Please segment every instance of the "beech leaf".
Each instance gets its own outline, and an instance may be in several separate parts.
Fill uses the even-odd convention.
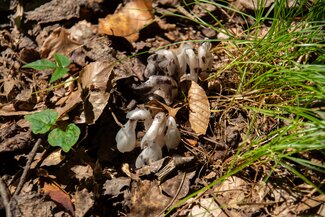
[[[189,90],[188,93],[188,99],[190,111],[189,116],[189,120],[191,127],[195,133],[199,135],[203,135],[205,134],[208,127],[210,115],[210,107],[209,103],[208,98],[203,88],[193,81],[191,81],[191,85]]]
[[[94,124],[99,117],[102,113],[108,102],[110,96],[110,92],[113,86],[112,81],[114,74],[112,70],[114,66],[114,62],[104,61],[98,61],[89,64],[83,68],[81,72],[80,71],[79,82],[80,88],[82,92],[81,96],[84,104],[84,111],[81,117],[84,118],[87,124]]]

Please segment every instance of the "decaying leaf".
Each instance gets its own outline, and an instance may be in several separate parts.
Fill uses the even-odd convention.
[[[152,5],[152,0],[131,0],[123,7],[117,9],[113,15],[108,15],[103,19],[99,19],[99,23],[98,32],[110,35],[119,36],[125,37],[128,41],[133,42],[137,40],[139,36],[139,30],[143,28],[153,20]]]
[[[144,106],[151,108],[149,109],[153,111],[153,114],[155,114],[163,110],[166,110],[170,116],[175,117],[178,112],[182,107],[176,107],[174,108],[167,105],[157,100],[152,100],[145,104],[147,105]]]
[[[44,58],[51,59],[54,55],[55,53],[59,53],[67,56],[69,54],[74,50],[80,46],[80,44],[70,38],[70,34],[65,28],[61,27],[55,29],[50,35],[44,42],[41,48],[41,57]]]
[[[113,62],[105,62],[97,61],[90,64],[83,68],[83,69],[80,73],[79,82],[82,92],[81,96],[84,103],[84,111],[83,115],[85,120],[85,123],[89,124],[93,124],[99,118],[108,102],[110,95],[110,91],[112,87],[112,82],[113,75],[112,71],[114,64]]]
[[[93,170],[91,166],[89,165],[76,165],[72,167],[71,170],[75,173],[75,177],[80,181],[83,179],[85,179],[89,178],[93,176]]]
[[[93,192],[88,192],[88,190],[86,188],[81,190],[76,191],[76,192],[73,196],[75,208],[76,217],[83,217],[87,213],[89,209],[93,207],[94,203],[94,196]]]
[[[220,216],[221,212],[222,214],[222,210],[215,201],[214,198],[210,197],[211,198],[200,198],[198,202],[197,200],[198,205],[196,205],[191,209],[190,216],[202,217],[209,216],[213,216],[215,217]]]
[[[32,111],[37,102],[36,95],[31,93],[33,93],[33,92],[32,88],[25,88],[27,89],[23,89],[17,96],[16,94],[16,99],[14,103],[14,106],[17,111]]]
[[[69,195],[62,189],[58,186],[53,183],[47,183],[45,182],[43,187],[42,190],[45,194],[49,195],[50,198],[54,201],[60,204],[68,211],[74,216],[74,208]]]
[[[179,199],[184,197],[188,194],[189,190],[190,181],[195,174],[195,170],[194,172],[185,173],[181,173],[163,183],[160,188],[158,184],[157,180],[152,181],[145,180],[139,183],[137,187],[132,189],[132,206],[131,211],[127,216],[142,216],[153,217],[160,216],[166,207],[173,204],[177,203]]]
[[[159,188],[157,181],[153,181],[145,180],[141,182],[140,182],[137,188],[133,188],[132,196],[131,201],[132,201],[132,205],[130,213],[127,215],[130,217],[136,217],[140,216],[153,217],[159,216],[160,212],[164,210],[164,209],[169,203],[169,202],[173,199],[163,194]]]
[[[107,195],[118,196],[121,192],[122,194],[121,190],[126,187],[129,187],[131,182],[131,179],[126,177],[118,177],[120,178],[115,178],[111,180],[107,180],[103,186],[103,187],[105,190],[104,195]]]
[[[193,81],[191,81],[191,85],[189,90],[188,93],[188,99],[190,111],[189,116],[189,120],[191,127],[194,131],[195,132],[200,135],[204,135],[205,134],[208,127],[210,115],[210,107],[209,103],[208,98],[203,88]]]
[[[57,113],[58,111],[59,117],[61,117],[65,114],[70,111],[74,108],[80,103],[82,102],[81,95],[81,91],[80,89],[76,89],[78,90],[74,91],[70,94],[64,100],[64,102],[62,102],[63,106],[57,107],[56,108]],[[58,102],[57,104],[59,104]]]
[[[172,178],[165,181],[161,186],[163,191],[172,198],[175,197],[179,199],[183,198],[184,197],[188,194],[189,191],[190,181],[194,176],[196,172],[194,171],[192,172],[186,173],[182,172]]]

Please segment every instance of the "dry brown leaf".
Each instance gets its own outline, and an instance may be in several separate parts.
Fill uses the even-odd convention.
[[[50,166],[57,165],[63,161],[64,159],[65,158],[61,155],[62,149],[58,149],[54,151],[47,156],[43,161],[41,165],[42,166]]]
[[[143,182],[139,182],[138,186],[135,188],[133,188],[131,193],[132,197],[131,199],[132,205],[130,213],[127,215],[130,217],[146,216],[147,217],[155,217],[159,216],[159,213],[164,210],[164,209],[169,203],[173,199],[163,194],[159,188],[158,182],[156,180],[152,181],[146,180],[141,181]]]
[[[122,189],[127,188],[129,188],[131,183],[131,179],[127,177],[117,177],[119,178],[114,178],[111,180],[106,180],[106,181],[103,186],[103,189],[105,189],[104,195],[108,195],[117,196],[122,193]]]
[[[222,212],[222,210],[215,201],[214,198],[210,197],[211,198],[200,198],[196,203],[199,205],[196,205],[191,209],[190,216],[203,217],[207,216],[211,216],[218,217]]]
[[[60,27],[56,29],[50,34],[50,35],[44,42],[41,48],[41,57],[51,59],[55,53],[59,53],[67,56],[69,54],[73,51],[80,46],[80,44],[70,38],[70,33],[64,28]]]
[[[112,71],[114,64],[113,62],[97,61],[90,64],[83,68],[83,69],[80,73],[79,82],[82,92],[81,96],[84,103],[84,111],[82,114],[83,117],[80,119],[85,119],[85,123],[90,124],[94,124],[97,119],[99,118],[108,102],[110,96],[110,92],[112,87],[112,82],[113,75]]]
[[[79,190],[73,195],[73,199],[74,199],[76,217],[82,217],[93,207],[94,203],[94,196],[93,192],[87,192],[89,191],[85,188],[86,189]]]
[[[153,115],[161,111],[167,111],[169,115],[175,118],[178,112],[182,107],[178,107],[174,108],[167,105],[157,100],[152,100],[145,104],[146,107],[150,108],[151,111]]]
[[[108,15],[103,19],[99,19],[99,23],[98,30],[99,33],[103,33],[108,35],[121,36],[126,38],[129,42],[133,42],[137,40],[139,36],[139,31],[143,28],[153,20],[152,7],[152,0],[131,0],[123,7],[117,9],[113,15]]]
[[[189,120],[191,127],[194,131],[196,133],[200,135],[204,135],[205,134],[208,127],[210,115],[210,107],[209,103],[208,98],[203,88],[193,81],[191,81],[191,85],[189,90],[188,93],[188,99],[190,111],[189,116]]]
[[[74,208],[69,195],[62,189],[58,186],[53,183],[47,183],[45,182],[43,187],[42,190],[45,194],[49,195],[50,198],[54,201],[60,204],[68,211],[73,215],[71,216],[75,216],[74,213]]]
[[[181,172],[177,175],[172,178],[167,180],[163,183],[161,185],[162,190],[169,196],[172,198],[175,197],[178,199],[180,199],[184,197],[188,194],[190,185],[190,181],[194,176],[196,172],[197,171],[193,171],[185,174],[186,173]]]
[[[89,165],[76,165],[72,167],[71,170],[75,173],[75,177],[80,181],[83,179],[86,179],[92,177],[94,173],[92,167]]]
[[[37,102],[37,99],[35,94],[32,94],[33,92],[32,88],[26,88],[22,90],[21,91],[20,93],[16,95],[16,98],[14,102],[14,106],[17,111],[32,111]]]
[[[60,107],[56,107],[56,111],[57,111],[60,117],[67,113],[77,106],[78,104],[82,102],[81,95],[81,91],[80,89],[76,89],[78,90],[74,91],[70,94],[69,94],[65,100],[64,105]]]

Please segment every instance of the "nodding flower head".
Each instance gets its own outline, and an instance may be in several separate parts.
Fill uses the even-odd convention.
[[[126,118],[128,118],[130,120],[144,121],[144,125],[146,130],[148,130],[152,122],[152,119],[151,114],[147,109],[143,109],[137,108],[127,113]]]
[[[125,153],[123,152],[128,152],[132,151],[135,147],[136,141],[136,137],[135,130],[137,122],[136,120],[129,120],[124,126],[124,127],[119,130],[115,138],[117,144],[117,148],[120,152]]]
[[[211,53],[210,54],[211,44],[210,42],[205,42],[199,47],[198,52],[198,59],[199,67],[202,73],[206,74],[207,71],[211,70],[212,66],[213,57]],[[207,78],[207,75],[206,76]]]
[[[180,143],[181,138],[180,133],[177,127],[176,121],[175,121],[174,117],[170,116],[169,116],[166,121],[167,129],[164,139],[168,150],[172,149],[176,149],[177,148],[179,143]]]

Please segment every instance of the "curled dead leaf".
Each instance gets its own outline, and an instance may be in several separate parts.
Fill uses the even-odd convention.
[[[48,58],[48,59],[52,58],[55,53],[59,53],[64,55],[68,55],[69,54],[81,45],[77,42],[71,39],[70,34],[65,28],[60,27],[56,29],[50,34],[50,35],[44,42],[41,48],[41,57],[44,58]]]
[[[152,0],[131,0],[123,7],[117,9],[113,15],[108,15],[103,19],[99,19],[99,23],[98,30],[99,33],[103,33],[108,35],[121,36],[126,38],[129,42],[133,42],[137,40],[139,36],[139,31],[146,25],[153,21],[152,6]]]
[[[80,73],[79,82],[82,92],[81,96],[84,104],[84,112],[81,119],[85,118],[85,123],[89,124],[93,124],[99,118],[108,102],[110,95],[110,91],[112,87],[112,83],[113,73],[111,73],[115,62],[98,61],[88,64]]]
[[[210,107],[209,103],[208,98],[203,88],[193,81],[191,81],[191,85],[189,90],[188,93],[188,99],[190,111],[189,112],[189,120],[191,127],[194,131],[196,133],[200,135],[204,135],[205,134],[208,127],[210,115]]]
[[[53,183],[44,183],[42,190],[45,194],[49,195],[50,198],[54,201],[60,204],[68,211],[69,211],[72,216],[75,216],[74,212],[74,208],[69,195],[62,189],[58,186]]]

